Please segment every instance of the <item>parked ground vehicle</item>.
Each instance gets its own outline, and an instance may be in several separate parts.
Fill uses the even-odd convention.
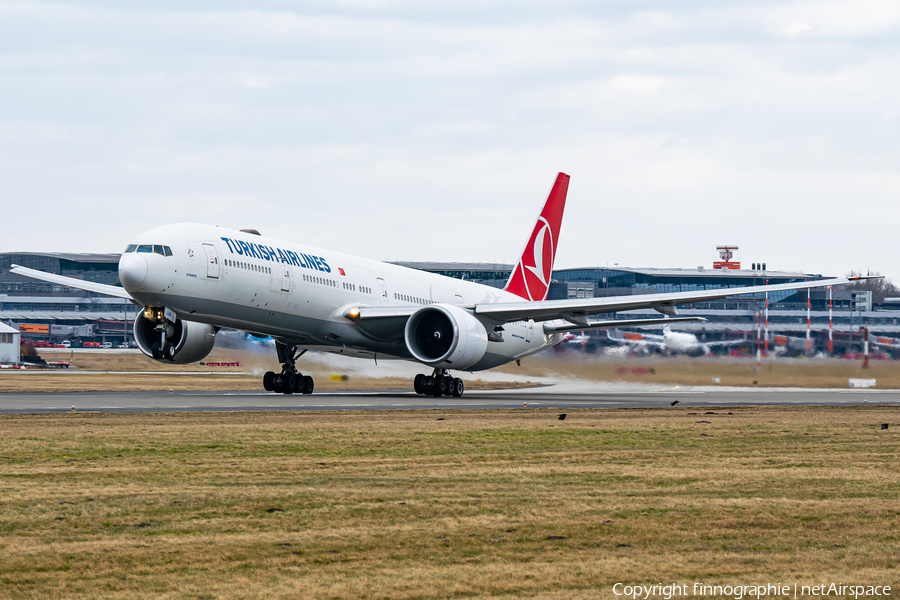
[[[113,346],[111,342],[104,342],[101,344],[101,348],[106,349],[111,349]]]
[[[69,340],[65,340],[59,345],[62,347],[67,348],[71,348],[72,345],[70,341]]]
[[[101,346],[100,342],[84,342],[82,347],[89,348],[100,348]]]

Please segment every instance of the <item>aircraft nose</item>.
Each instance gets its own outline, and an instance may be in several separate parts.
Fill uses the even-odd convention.
[[[122,284],[126,289],[131,286],[136,286],[143,282],[146,277],[148,266],[146,260],[143,256],[132,253],[121,254],[118,268],[119,278]]]

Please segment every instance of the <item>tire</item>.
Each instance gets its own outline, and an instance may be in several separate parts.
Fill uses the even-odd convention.
[[[276,393],[283,393],[283,382],[281,374],[275,374],[273,378],[272,391]]]
[[[443,377],[439,377],[437,378],[432,378],[433,382],[432,388],[430,392],[433,397],[441,397],[444,393],[444,388],[445,386]]]
[[[305,381],[305,377],[299,374],[295,376],[295,385],[293,389],[293,393],[303,393]]]
[[[415,375],[414,383],[414,387],[415,393],[420,394],[420,395],[425,393],[425,389],[424,382],[426,376],[422,374]]]
[[[464,386],[463,381],[459,378],[453,379],[452,395],[455,397],[461,397],[464,392]]]
[[[282,375],[283,388],[282,391],[283,394],[293,394],[294,390],[296,387],[296,375],[292,373],[289,373]]]
[[[265,373],[263,379],[263,386],[265,390],[270,392],[274,391],[274,387],[275,373],[270,371]]]
[[[164,358],[174,362],[176,349],[174,344],[168,341],[163,348],[163,352],[162,353]]]
[[[312,394],[314,390],[314,381],[312,377],[308,376],[304,376],[302,379],[302,394]]]
[[[160,342],[154,342],[151,346],[151,352],[152,358],[158,360],[162,359],[162,354],[160,350]]]

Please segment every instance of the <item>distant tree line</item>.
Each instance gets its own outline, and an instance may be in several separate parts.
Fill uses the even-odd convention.
[[[846,288],[852,291],[872,291],[872,303],[879,303],[884,302],[884,299],[890,297],[900,297],[900,289],[892,283],[891,279],[886,277],[881,279],[872,279],[856,281],[847,285]],[[846,276],[850,277],[863,275],[863,273],[853,270]],[[869,272],[865,275],[877,276],[881,273],[875,272]]]

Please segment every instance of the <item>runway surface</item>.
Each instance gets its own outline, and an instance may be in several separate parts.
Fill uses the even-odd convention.
[[[589,408],[667,407],[676,402],[679,407],[743,406],[748,405],[900,405],[900,390],[755,389],[669,386],[660,388],[607,384],[590,386],[553,386],[523,390],[468,392],[461,398],[438,398],[419,396],[409,391],[356,391],[283,396],[264,392],[132,392],[0,394],[0,413],[39,413],[79,411],[131,412],[269,410],[302,411],[353,410],[484,409],[540,408],[568,409]]]

